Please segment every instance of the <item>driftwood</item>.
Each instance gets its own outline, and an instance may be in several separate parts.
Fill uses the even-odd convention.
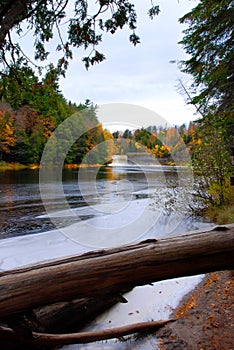
[[[119,296],[112,295],[108,297],[100,299],[94,298],[86,298],[78,299],[66,302],[57,303],[33,310],[35,317],[39,324],[29,327],[33,330],[38,331],[42,331],[48,333],[55,333],[76,332],[84,327],[88,323],[94,319],[99,315],[114,305],[121,301]]]
[[[40,346],[58,346],[73,344],[81,344],[116,338],[120,338],[127,335],[135,333],[146,333],[155,331],[163,327],[170,322],[175,321],[171,319],[170,320],[160,321],[154,321],[138,323],[120,327],[112,328],[104,330],[90,332],[86,332],[65,334],[47,334],[35,332],[32,332],[31,337],[23,337],[12,330],[8,328],[4,327],[0,327],[0,339],[7,341],[12,340],[18,344],[25,345],[25,344],[37,347]]]
[[[67,333],[76,332],[81,329],[87,324],[93,320],[99,315],[114,305],[121,301],[120,296],[112,295],[101,298],[103,299],[91,298],[85,298],[52,304],[39,308],[28,311],[24,313],[10,315],[1,319],[0,320],[0,324],[6,324],[17,333],[21,334],[30,335],[32,331],[46,333]]]
[[[0,339],[12,338],[12,340],[17,338],[30,343],[36,337],[43,338],[43,334],[51,332],[64,332],[65,326],[71,331],[72,324],[66,323],[70,318],[71,310],[75,310],[73,314],[75,323],[81,324],[82,320],[89,321],[104,309],[119,301],[124,301],[122,294],[136,286],[176,277],[180,277],[234,268],[234,225],[227,225],[167,238],[156,240],[148,240],[135,244],[59,259],[5,272],[0,274],[0,323],[6,325],[9,330],[1,328]],[[78,341],[77,334],[62,338],[57,335],[50,335],[50,345],[52,340],[61,341]]]

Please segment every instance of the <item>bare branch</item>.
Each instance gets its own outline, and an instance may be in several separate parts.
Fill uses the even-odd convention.
[[[104,340],[123,337],[130,334],[144,332],[152,332],[158,329],[175,320],[170,319],[163,321],[154,321],[137,323],[130,325],[109,329],[97,331],[66,334],[47,334],[43,333],[33,332],[31,337],[24,337],[17,334],[12,330],[4,327],[0,327],[0,339],[4,340],[10,340],[20,342],[23,344],[44,345],[51,346],[88,343]]]

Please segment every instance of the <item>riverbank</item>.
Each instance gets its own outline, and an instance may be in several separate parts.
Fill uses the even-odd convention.
[[[157,334],[160,350],[234,350],[234,321],[233,317],[234,313],[234,271],[222,271],[207,274],[203,280],[196,286],[194,290],[186,295],[182,300],[179,305],[173,312],[170,318],[175,318],[176,322],[166,326],[161,330]],[[232,188],[231,198],[230,203],[219,207],[210,208],[205,214],[209,219],[218,224],[228,224],[234,222],[234,204],[233,206],[234,192]]]
[[[39,164],[23,164],[16,162],[10,162],[0,161],[0,171],[11,170],[18,171],[16,170],[31,169],[38,169],[42,166]],[[112,163],[100,164],[89,164],[81,163],[79,164],[73,163],[71,164],[65,164],[62,166],[66,169],[71,169],[88,168],[92,168],[110,165]],[[163,166],[174,167],[179,166],[188,166],[188,164],[186,163],[177,164],[177,165],[173,162],[168,161],[160,160],[160,165]],[[57,167],[59,166],[53,165],[49,165],[49,167]]]
[[[222,206],[213,206],[207,209],[206,213],[205,211],[205,216],[206,216],[213,222],[220,225],[234,223],[234,187],[230,187],[230,196],[229,203],[221,205]]]
[[[17,171],[27,169],[38,169],[40,168],[40,164],[27,164],[27,165],[19,163],[9,163],[4,161],[0,161],[0,171],[5,171],[10,170]],[[88,168],[93,168],[103,166],[102,164],[65,164],[64,167],[65,169],[69,169]],[[56,167],[55,165],[54,167]]]
[[[39,167],[39,165],[35,164],[30,164],[26,165],[19,163],[10,163],[3,161],[1,161],[0,164],[0,171],[9,171],[7,170],[17,171],[27,169],[38,169]]]
[[[233,316],[234,308],[234,281],[232,271],[223,271],[207,274],[203,280],[192,292],[185,296],[179,306],[174,311],[172,317],[176,318],[176,322],[169,324],[157,333],[160,350],[212,350],[230,350],[234,349],[234,338],[233,340],[234,328]]]

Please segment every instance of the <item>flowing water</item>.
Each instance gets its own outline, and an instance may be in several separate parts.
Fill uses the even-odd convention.
[[[66,198],[70,206],[79,212],[79,217],[83,220],[91,219],[100,214],[94,207],[106,200],[107,205],[111,205],[113,201],[120,204],[122,211],[127,210],[122,214],[127,217],[129,208],[123,206],[137,200],[141,203],[147,198],[151,197],[150,205],[152,210],[152,213],[160,207],[161,212],[161,216],[157,222],[157,231],[156,235],[165,235],[165,224],[168,218],[167,211],[172,195],[170,188],[175,192],[175,185],[178,177],[177,172],[161,167],[158,169],[149,169],[143,170],[135,167],[122,168],[102,167],[97,174],[97,170],[92,168],[86,169],[81,179],[78,179],[78,170],[63,170],[63,187]],[[41,200],[39,185],[39,174],[38,170],[24,170],[20,171],[12,171],[0,172],[0,239],[14,237],[21,235],[36,234],[54,229],[57,225],[65,226],[71,223],[71,219],[62,215],[55,225],[45,214],[45,209]],[[203,223],[202,219],[197,217],[192,217],[189,213],[185,213],[179,225],[173,233],[188,231],[202,227]],[[51,210],[58,211],[63,209],[63,199],[56,195],[56,183],[49,183],[50,191],[55,193],[54,198],[50,198]],[[113,218],[108,217],[109,223],[113,223]],[[185,190],[180,187],[180,191]],[[164,202],[168,199],[168,203]],[[170,180],[173,185],[170,185]]]
[[[202,228],[210,224],[197,217],[193,217],[188,210],[188,205],[192,199],[189,193],[192,189],[192,177],[186,168],[176,168],[157,166],[143,168],[129,165],[127,166],[92,168],[80,170],[64,170],[62,176],[62,193],[59,189],[59,182],[53,181],[43,182],[39,187],[39,170],[12,171],[0,172],[0,270],[12,268],[54,257],[63,256],[95,249],[114,246],[133,242],[148,238],[157,238]],[[190,278],[184,278],[156,283],[152,286],[139,287],[127,294],[128,303],[118,305],[98,318],[88,329],[102,329],[131,323],[152,320],[167,319],[184,294],[190,290],[201,280],[201,276]],[[100,342],[88,345],[77,345],[66,347],[66,349],[116,349],[120,350],[135,349],[157,349],[157,340],[151,336],[141,339],[131,339],[125,342],[116,341]],[[48,180],[55,176],[49,173],[57,170],[48,170]],[[44,193],[42,202],[40,193]]]

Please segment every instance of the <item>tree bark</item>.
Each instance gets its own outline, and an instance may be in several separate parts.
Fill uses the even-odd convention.
[[[0,24],[1,31],[0,32],[0,48],[2,48],[5,40],[6,35],[7,35],[14,26],[17,21],[21,16],[23,21],[22,13],[23,14],[27,9],[27,1],[25,0],[18,0],[16,1],[11,1],[1,10],[5,10],[6,11],[2,11],[1,15]]]
[[[84,327],[88,323],[95,319],[99,315],[121,301],[119,296],[114,295],[106,297],[104,295],[102,299],[92,298],[86,298],[63,302],[58,303],[50,305],[34,310],[35,317],[42,329],[44,333],[57,333],[76,332]],[[41,331],[39,327],[31,328],[31,329],[39,332]]]
[[[174,237],[169,237],[158,240],[148,240],[136,244],[84,254],[63,259],[59,259],[16,270],[8,271],[0,274],[0,318],[34,309],[48,304],[77,298],[92,297],[99,298],[105,295],[118,295],[133,287],[176,277],[180,277],[234,268],[234,225],[227,225],[197,232],[189,233]]]

